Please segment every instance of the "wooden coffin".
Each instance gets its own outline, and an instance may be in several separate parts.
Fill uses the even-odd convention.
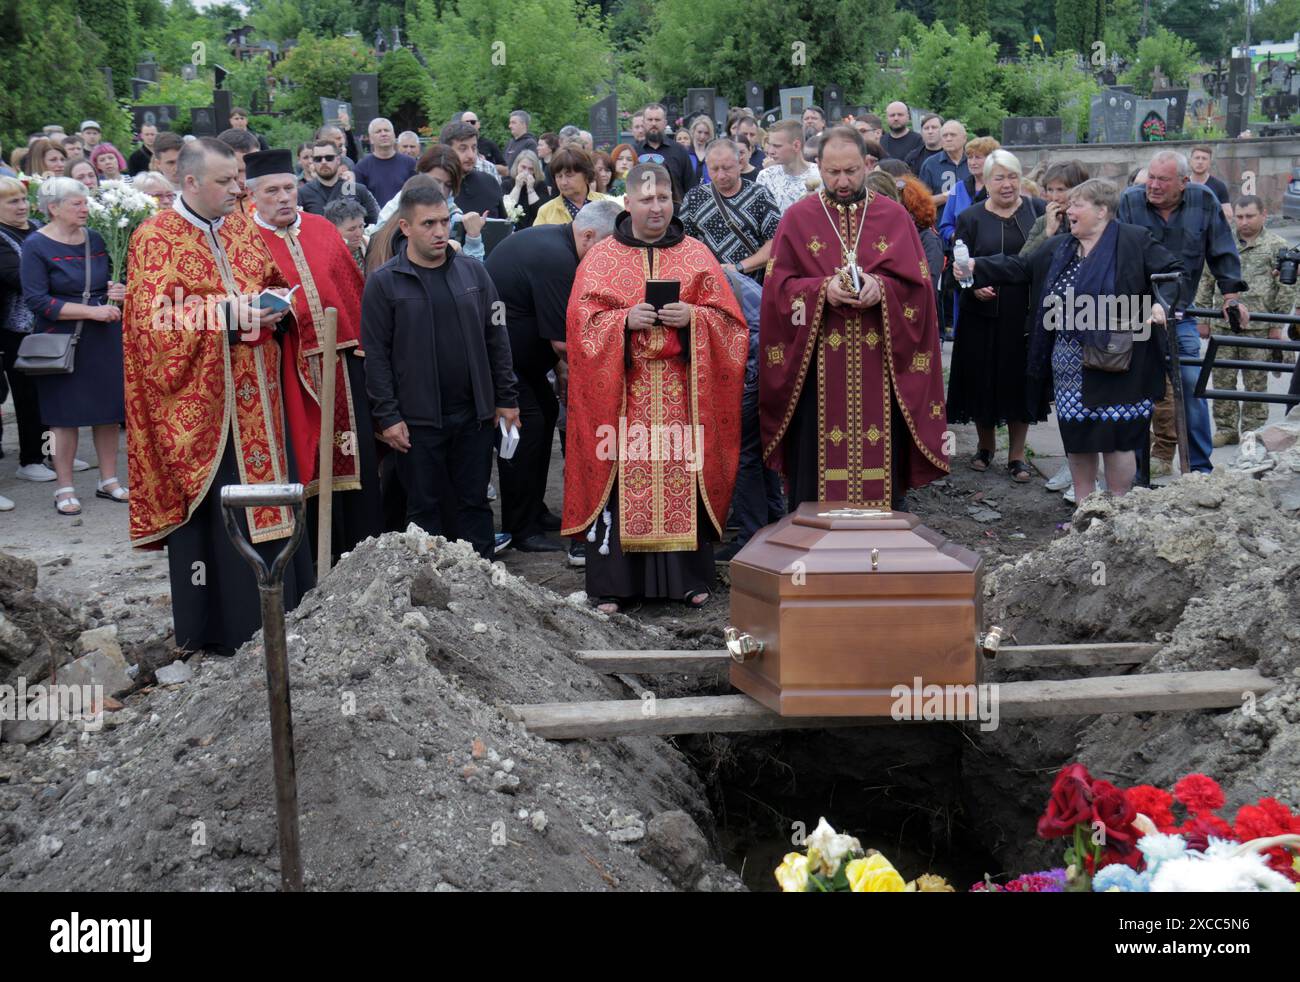
[[[982,621],[982,561],[977,554],[942,538],[909,513],[880,511],[834,503],[806,503],[780,521],[759,531],[731,561],[730,678],[734,686],[783,716],[889,716],[895,685],[967,685],[981,682],[981,657],[976,648]]]

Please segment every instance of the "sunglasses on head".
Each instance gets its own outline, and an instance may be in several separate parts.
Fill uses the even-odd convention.
[[[317,156],[313,155],[312,160],[314,163],[325,162],[331,162],[337,159],[337,155],[329,155]]]

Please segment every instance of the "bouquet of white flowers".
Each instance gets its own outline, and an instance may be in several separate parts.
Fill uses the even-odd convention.
[[[110,261],[110,282],[124,282],[125,262],[131,235],[140,224],[160,209],[156,198],[139,191],[124,181],[105,181],[88,197],[89,215],[88,227],[99,233],[104,240]]]

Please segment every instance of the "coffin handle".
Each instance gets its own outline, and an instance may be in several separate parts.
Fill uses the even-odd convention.
[[[1000,648],[1000,643],[1004,636],[1004,629],[999,626],[994,626],[986,633],[979,636],[978,643],[979,650],[985,657],[995,658]]]
[[[728,626],[724,631],[724,636],[731,658],[738,663],[743,663],[758,655],[763,651],[764,643],[748,634],[740,632],[736,628]]]

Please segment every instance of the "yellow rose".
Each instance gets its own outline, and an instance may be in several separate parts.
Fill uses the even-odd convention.
[[[804,892],[808,890],[809,874],[809,865],[807,857],[799,853],[792,853],[786,854],[783,862],[776,870],[774,875],[783,892]]]
[[[864,858],[851,860],[846,866],[846,874],[852,892],[905,892],[906,886],[901,876],[883,855],[878,853]]]
[[[923,874],[907,885],[907,892],[941,892],[948,893],[955,892],[954,888],[941,876],[930,874]]]

